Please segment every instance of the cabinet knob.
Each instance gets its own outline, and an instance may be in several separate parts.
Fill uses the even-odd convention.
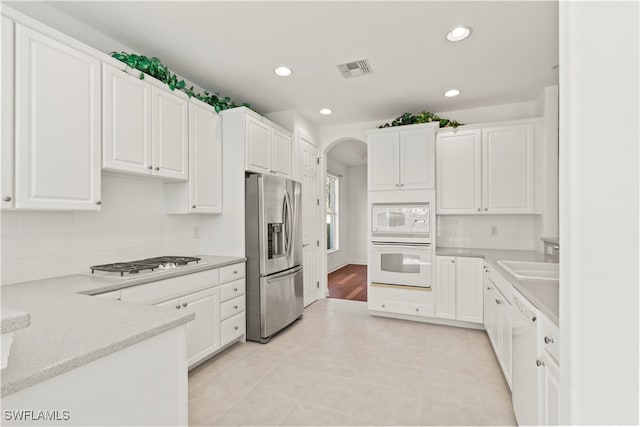
[[[235,289],[234,287],[234,292],[237,292],[238,290],[237,286]]]
[[[538,367],[545,366],[544,362],[539,359],[537,359],[536,362],[536,364]]]
[[[156,166],[155,169],[157,171],[161,170],[159,169],[161,168]]]
[[[96,205],[100,205],[103,203],[100,201],[96,201],[95,203]]]
[[[153,166],[152,165],[148,165],[147,168],[147,169],[152,170],[153,168]]]
[[[490,287],[485,288],[488,290],[490,290]]]
[[[544,342],[547,344],[554,343],[554,342],[553,338],[546,336],[544,338]]]
[[[234,326],[234,330],[238,330],[240,328],[238,326]]]
[[[237,311],[238,307],[237,305],[236,305],[234,305],[234,309],[236,309]]]
[[[188,305],[189,304],[185,302],[186,303],[181,304],[183,305],[181,306],[186,308]]]
[[[196,207],[195,203],[193,206],[192,204],[192,208],[195,209]]]
[[[400,184],[400,187],[404,187],[404,184]]]
[[[481,212],[481,208],[477,208],[477,211],[480,212]]]
[[[502,301],[499,299],[495,299],[496,304],[502,304]]]
[[[239,271],[235,270],[234,269],[233,274],[238,274],[238,272]]]
[[[488,208],[484,208],[484,211],[488,211]]]
[[[4,196],[3,199],[3,201],[8,202],[9,202],[13,199],[9,196]]]
[[[382,304],[381,307],[384,308],[386,307],[385,304]]]
[[[178,305],[176,305],[175,309],[176,307],[176,309],[180,309],[181,307],[179,303]]]
[[[419,312],[419,308],[416,308],[415,311],[418,312]]]
[[[451,263],[455,263],[455,260],[451,260]]]

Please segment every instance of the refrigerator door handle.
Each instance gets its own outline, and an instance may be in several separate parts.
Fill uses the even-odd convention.
[[[285,228],[285,233],[287,248],[286,246],[287,258],[289,258],[292,250],[293,230],[293,215],[291,202],[290,197],[288,192],[285,192],[285,199],[286,213],[287,213],[285,221],[286,221]]]
[[[267,283],[271,283],[277,281],[293,276],[300,271],[304,267],[300,266],[298,266],[284,272],[273,275],[268,277],[267,279]]]

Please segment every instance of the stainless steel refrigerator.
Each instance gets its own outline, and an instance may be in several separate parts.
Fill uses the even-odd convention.
[[[303,310],[303,288],[301,222],[301,184],[295,181],[275,176],[259,174],[250,174],[246,176],[245,207],[245,233],[247,264],[246,293],[247,339],[264,343],[268,342],[270,338],[302,316]]]

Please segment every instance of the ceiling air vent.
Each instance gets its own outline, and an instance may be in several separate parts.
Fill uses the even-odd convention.
[[[366,75],[372,73],[371,67],[367,59],[359,60],[337,65],[337,67],[340,72],[345,79]]]

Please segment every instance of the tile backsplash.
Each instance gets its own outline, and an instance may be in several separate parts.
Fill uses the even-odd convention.
[[[437,247],[458,247],[499,249],[532,250],[538,249],[539,229],[535,223],[536,215],[437,215]],[[491,234],[492,226],[497,230],[496,236]]]
[[[77,273],[88,273],[91,265],[163,255],[189,255],[199,253],[199,215],[165,215],[164,183],[140,178],[102,175],[102,210],[98,212],[1,212],[2,267],[1,278],[2,284],[26,281]]]

